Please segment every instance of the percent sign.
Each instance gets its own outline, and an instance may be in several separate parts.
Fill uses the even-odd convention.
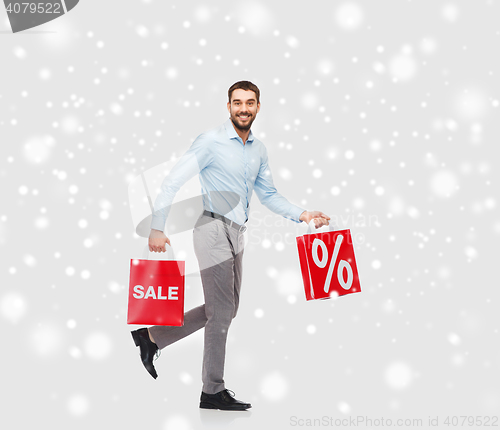
[[[337,270],[337,278],[339,283],[345,290],[349,290],[351,288],[353,280],[353,273],[351,265],[346,260],[340,260]],[[312,245],[312,255],[314,263],[320,268],[324,268],[328,261],[328,251],[326,245],[322,240],[315,238]],[[336,239],[332,256],[328,269],[327,276],[325,282],[324,289],[325,293],[328,293],[334,268],[343,239],[343,235],[338,235]],[[318,247],[321,247],[322,253],[322,257],[320,261],[318,254]],[[347,272],[347,280],[345,283],[343,276],[344,267]]]

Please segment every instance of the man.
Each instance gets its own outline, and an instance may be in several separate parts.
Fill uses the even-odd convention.
[[[165,179],[155,203],[148,249],[154,252],[166,252],[165,244],[171,242],[163,232],[167,216],[175,194],[184,183],[199,172],[202,187],[204,212],[200,215],[193,232],[194,248],[200,267],[205,303],[187,312],[182,327],[155,326],[138,330],[132,332],[136,345],[140,347],[142,363],[156,380],[157,374],[152,362],[158,350],[204,327],[204,346],[202,376],[203,385],[199,408],[230,410],[246,410],[252,405],[239,401],[226,389],[223,377],[227,331],[238,310],[242,274],[243,238],[252,194],[254,190],[262,203],[272,211],[296,222],[310,222],[313,218],[317,228],[328,224],[329,217],[320,211],[307,211],[292,204],[275,190],[269,167],[266,147],[251,133],[251,126],[260,109],[260,92],[256,85],[248,81],[240,81],[229,87],[227,108],[231,117],[223,125],[199,136]]]

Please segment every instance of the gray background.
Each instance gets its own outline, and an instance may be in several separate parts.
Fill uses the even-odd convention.
[[[66,15],[48,24],[13,35],[4,10],[1,15],[0,164],[2,203],[0,214],[2,355],[1,360],[1,424],[10,430],[48,426],[58,429],[119,428],[196,429],[204,426],[249,429],[299,427],[299,419],[355,417],[405,419],[439,417],[440,428],[447,416],[492,416],[500,411],[497,253],[499,233],[498,188],[499,87],[497,54],[500,35],[498,1],[274,2],[195,2],[140,1],[110,2],[85,0]],[[245,255],[241,307],[229,334],[225,382],[238,398],[253,403],[253,409],[245,413],[198,411],[203,331],[163,350],[156,366],[160,377],[154,381],[143,368],[126,323],[129,259],[140,257],[146,240],[136,235],[128,198],[128,186],[142,172],[182,154],[197,135],[226,121],[227,87],[245,78],[260,86],[262,107],[252,131],[266,144],[277,189],[293,203],[328,213],[339,227],[352,229],[362,292],[333,300],[305,302],[294,237],[307,229],[271,213],[254,196]],[[197,276],[187,279],[187,309],[202,303],[201,285]]]

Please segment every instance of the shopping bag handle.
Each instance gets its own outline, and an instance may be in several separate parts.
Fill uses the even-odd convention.
[[[166,244],[165,245],[167,257],[165,260],[175,260],[175,255],[173,249],[170,245]],[[149,250],[149,244],[148,244],[144,247],[143,252],[143,259],[149,260],[150,251]]]
[[[312,219],[308,224],[307,230],[306,234],[311,234],[314,227],[314,230],[316,230],[314,222],[314,219]],[[332,223],[330,221],[329,226],[329,230],[330,232],[335,231],[335,230]]]

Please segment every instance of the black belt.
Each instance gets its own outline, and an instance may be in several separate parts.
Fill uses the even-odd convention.
[[[246,231],[247,227],[244,225],[240,225],[229,219],[220,214],[204,210],[203,215],[217,219],[221,220],[222,221],[226,224],[242,233]]]

